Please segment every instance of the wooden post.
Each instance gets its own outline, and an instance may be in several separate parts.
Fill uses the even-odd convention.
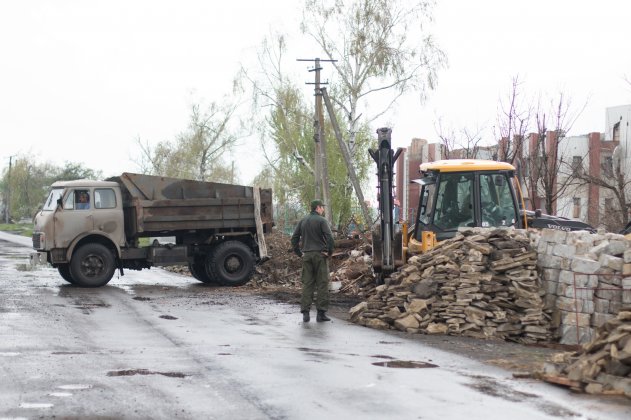
[[[261,208],[260,187],[253,187],[254,208],[257,236],[259,248],[260,258],[263,260],[267,260],[268,256],[266,244],[261,216]]]

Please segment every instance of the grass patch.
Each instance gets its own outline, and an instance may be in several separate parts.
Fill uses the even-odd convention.
[[[0,231],[4,231],[9,233],[13,233],[19,235],[27,237],[32,237],[33,229],[33,223],[14,223],[12,224],[0,224]]]

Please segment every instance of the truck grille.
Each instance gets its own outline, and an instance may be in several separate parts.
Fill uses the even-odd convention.
[[[33,247],[35,249],[40,249],[41,245],[41,235],[38,233],[33,233],[32,237]]]

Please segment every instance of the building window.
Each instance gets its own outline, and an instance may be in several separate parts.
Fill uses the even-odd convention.
[[[602,166],[603,167],[603,171],[606,176],[611,177],[613,176],[613,157],[611,156],[605,156],[604,159]]]
[[[606,212],[611,211],[613,208],[613,199],[611,198],[605,198],[604,203],[604,207]]]
[[[573,200],[573,218],[577,218],[576,219],[580,218],[581,210],[581,199],[578,197],[574,197]]]
[[[620,141],[620,122],[619,122],[615,124],[613,128],[613,141],[618,142]]]
[[[573,156],[572,161],[572,171],[575,173],[581,173],[582,171],[582,157],[580,156]]]

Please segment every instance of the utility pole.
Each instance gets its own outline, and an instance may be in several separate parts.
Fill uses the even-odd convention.
[[[14,155],[10,156],[9,157],[9,167],[7,179],[5,198],[5,223],[8,224],[10,219],[10,199],[11,187],[10,183],[11,179],[12,161],[12,158],[16,156]]]
[[[315,67],[308,71],[315,72],[315,83],[305,83],[315,85],[314,93],[315,99],[314,131],[315,153],[315,193],[316,199],[322,198],[326,205],[330,205],[330,194],[328,178],[328,162],[326,148],[326,139],[324,133],[324,121],[322,99],[321,84],[329,84],[321,82],[320,73],[322,69],[320,62],[335,62],[338,60],[321,60],[320,58],[313,59],[299,59],[296,61],[315,61]],[[324,214],[330,225],[332,221],[331,211],[330,210]]]
[[[372,219],[367,205],[365,201],[359,180],[356,174],[349,149],[342,137],[341,131],[335,115],[333,106],[326,90],[326,88],[322,88],[321,90],[333,129],[341,151],[346,163],[348,174],[356,194],[363,213],[365,226],[369,229],[372,224]]]

